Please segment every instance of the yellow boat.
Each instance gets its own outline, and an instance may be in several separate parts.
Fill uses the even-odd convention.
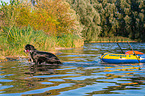
[[[117,54],[109,53],[105,53],[101,56],[101,60],[106,63],[113,63],[111,64],[118,63],[145,63],[145,54],[135,54],[137,55],[131,54]]]

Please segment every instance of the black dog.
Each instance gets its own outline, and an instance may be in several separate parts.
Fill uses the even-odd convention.
[[[25,52],[29,52],[31,57],[31,61],[35,63],[37,65],[42,63],[55,64],[62,64],[58,58],[53,54],[51,53],[39,51],[35,49],[33,45],[27,44],[25,47]]]

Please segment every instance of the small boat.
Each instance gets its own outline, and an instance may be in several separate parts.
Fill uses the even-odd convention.
[[[145,63],[145,54],[135,54],[137,55],[131,54],[117,54],[109,53],[105,53],[101,56],[101,60],[106,63],[110,63],[114,64],[118,63],[116,64],[121,63]]]
[[[101,57],[101,61],[105,62],[106,63],[118,64],[119,63],[145,63],[145,54],[141,52],[137,51],[134,51],[132,47],[128,41],[128,44],[132,50],[133,51],[128,51],[124,53],[119,44],[117,42],[117,44],[121,50],[122,54],[107,53],[104,53]]]

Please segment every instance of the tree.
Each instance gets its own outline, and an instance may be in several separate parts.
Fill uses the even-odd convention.
[[[104,37],[121,36],[128,37],[132,39],[137,39],[140,41],[145,40],[144,37],[144,35],[140,35],[144,33],[145,23],[145,15],[144,17],[145,11],[145,4],[144,0],[67,0],[67,2],[69,2],[71,6],[76,12],[79,15],[81,24],[84,26],[83,30],[82,32],[87,41],[92,40],[95,38],[97,39],[98,36]],[[97,18],[94,22],[92,19],[93,17]],[[93,31],[96,31],[97,35],[94,35],[95,32]],[[97,25],[96,23],[97,21]],[[95,28],[97,29],[94,29]]]
[[[46,32],[47,34],[52,35],[57,35],[61,36],[61,35],[69,33],[72,34],[76,34],[81,36],[81,27],[76,15],[75,11],[72,9],[70,7],[69,3],[66,2],[61,0],[48,0],[50,1],[44,0],[39,0],[35,1],[36,3],[32,8],[32,6],[31,2],[20,2],[17,0],[11,0],[10,5],[6,4],[1,7],[0,21],[2,21],[2,23],[1,25],[9,27],[12,26],[17,26],[21,28],[29,25],[33,27],[36,30],[42,30]]]
[[[84,38],[85,38],[86,41],[91,41],[89,40],[97,39],[97,38],[101,31],[100,20],[100,14],[98,12],[97,7],[99,7],[99,2],[97,2],[97,0],[74,0],[76,1],[72,0],[67,0],[67,2],[69,2],[72,7],[76,12],[79,16],[80,21],[83,27],[82,33]]]

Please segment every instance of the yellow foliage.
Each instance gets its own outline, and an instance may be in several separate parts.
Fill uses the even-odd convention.
[[[61,0],[42,0],[37,2],[37,5],[33,6],[33,8],[29,8],[32,7],[32,6],[25,4],[22,5],[24,6],[18,7],[19,13],[16,17],[16,26],[22,27],[30,25],[31,26],[36,30],[42,30],[46,32],[47,34],[54,35],[60,35],[64,33],[80,33],[80,30],[77,29],[80,27],[79,21],[77,21],[77,17],[74,10],[70,9],[70,5],[66,2]]]

